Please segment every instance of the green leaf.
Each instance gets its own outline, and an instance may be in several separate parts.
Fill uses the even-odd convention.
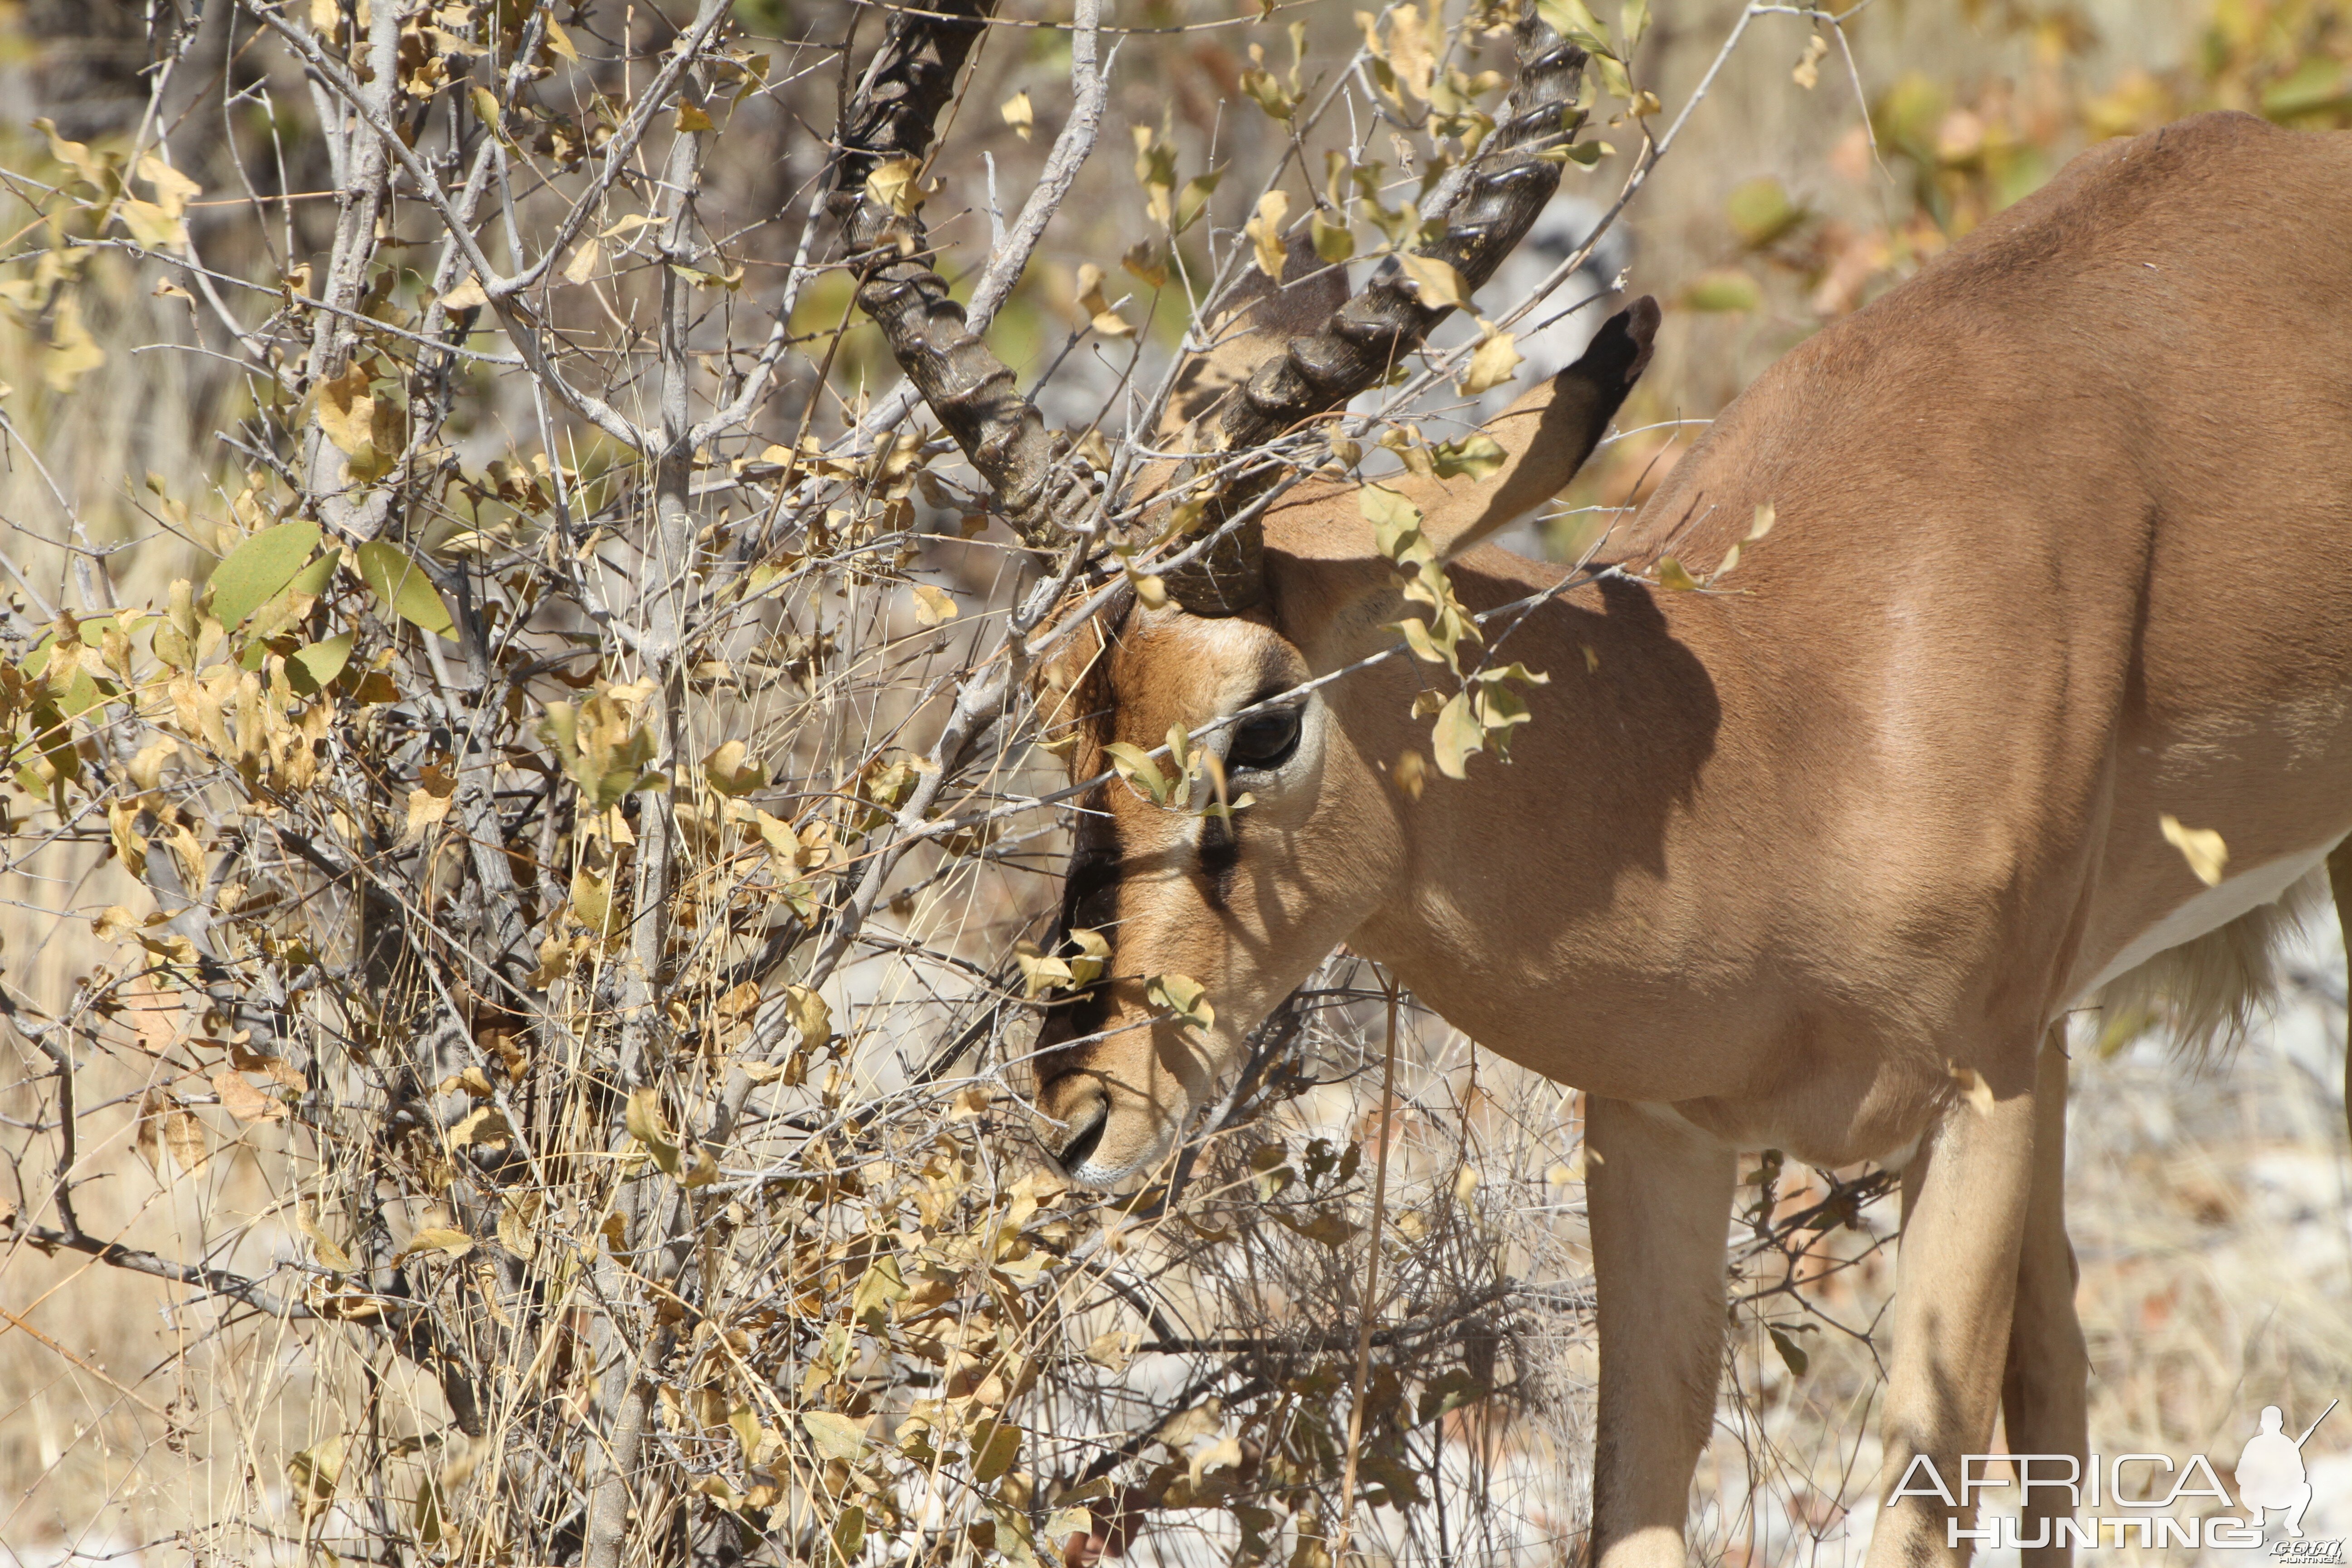
[[[1781,1359],[1792,1374],[1803,1376],[1809,1367],[1809,1355],[1787,1332],[1776,1326],[1768,1325],[1768,1333]]]
[[[1499,469],[1507,460],[1507,453],[1493,437],[1475,433],[1458,441],[1443,443],[1431,449],[1434,471],[1440,479],[1465,476],[1476,481],[1483,481]]]
[[[320,542],[320,531],[316,522],[297,520],[262,530],[243,540],[222,562],[212,575],[212,613],[225,628],[234,630],[260,605],[289,585]]]
[[[341,559],[341,547],[329,547],[325,553],[298,572],[287,586],[290,592],[316,596],[325,591]]]
[[[353,635],[348,632],[297,649],[286,661],[289,682],[300,696],[312,696],[331,684],[347,665],[353,643]]]
[[[1569,40],[1595,54],[1608,56],[1610,49],[1603,26],[1581,0],[1537,0],[1537,9],[1540,18]]]
[[[1681,303],[1689,310],[1716,312],[1733,312],[1752,310],[1761,303],[1761,289],[1754,279],[1738,268],[1726,268],[1705,272],[1686,285],[1681,295]]]
[[[855,1562],[862,1552],[867,1523],[866,1511],[860,1505],[844,1509],[836,1517],[831,1534],[830,1542],[835,1560],[843,1564]]]
[[[1205,998],[1205,989],[1200,983],[1186,975],[1172,973],[1150,977],[1147,984],[1147,999],[1155,1005],[1166,1008],[1181,1020],[1204,1030],[1213,1027],[1214,1010]]]
[[[1759,250],[1769,246],[1802,224],[1810,215],[1791,199],[1779,179],[1766,175],[1747,180],[1733,189],[1726,203],[1726,216],[1744,244]]]
[[[1401,493],[1380,484],[1366,484],[1358,492],[1360,512],[1375,526],[1377,545],[1382,555],[1393,561],[1402,561],[1423,539],[1418,530],[1423,515],[1420,508]]]
[[[425,572],[406,552],[389,541],[376,540],[360,545],[357,564],[361,574],[383,608],[424,630],[439,634],[454,641],[454,620]]]
[[[1158,805],[1167,805],[1171,787],[1170,781],[1144,750],[1129,742],[1113,742],[1103,748],[1118,775],[1142,790]]]
[[[1350,228],[1344,219],[1338,221],[1328,218],[1319,208],[1311,216],[1310,233],[1314,248],[1318,258],[1328,264],[1347,261],[1355,254],[1356,245]]]

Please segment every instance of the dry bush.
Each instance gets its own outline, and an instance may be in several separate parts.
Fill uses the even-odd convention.
[[[828,142],[890,18],[854,5],[211,3],[13,11],[33,116],[0,127],[12,241],[0,268],[9,754],[0,1418],[1,1540],[207,1561],[599,1563],[1322,1558],[1346,1508],[1360,1548],[1400,1560],[1561,1562],[1580,1546],[1591,1359],[1575,1098],[1482,1055],[1342,954],[1263,1027],[1234,1095],[1160,1180],[1117,1198],[1064,1193],[1040,1165],[1024,1072],[1067,825],[1013,662],[1049,637],[1066,589],[1153,574],[1153,556],[1030,549],[857,305]],[[1991,9],[1937,77],[1905,74],[1949,18],[1660,4],[1653,28],[1603,7],[1631,73],[1594,70],[1575,227],[1480,299],[1532,363],[1561,351],[1535,324],[1606,280],[1572,264],[1621,191],[1639,236],[1635,277],[1677,303],[1655,373],[1584,499],[1619,506],[1672,454],[1670,419],[1713,410],[1779,348],[1887,286],[2089,139],[2213,101],[2332,121],[2314,63],[2352,52],[2330,5],[2222,6],[2193,64],[2066,7]],[[1367,42],[1343,6],[1234,16],[1170,2],[1112,26],[1091,2],[987,28],[929,167],[845,184],[859,214],[913,199],[995,352],[1076,442],[1053,458],[1060,486],[1129,456],[1184,335],[1255,262],[1261,192],[1350,196],[1360,277],[1509,86],[1507,15],[1445,10],[1417,53],[1396,10]],[[1889,1233],[1879,1176],[1766,1169],[1731,1234],[1746,1289],[1710,1502],[1713,1552],[1811,1560],[1862,1489]],[[1373,466],[1459,430],[1475,396],[1425,374],[1354,428]],[[2228,1403],[2210,1376],[2114,1419],[2171,1438]],[[1366,1239],[1384,1148],[1382,1277],[1367,1310]],[[2308,1382],[2344,1347],[2313,1329],[2288,1371]],[[2140,1364],[2095,1308],[2103,1373]],[[1580,508],[1552,528],[1562,552],[1591,537]],[[1432,351],[1451,374],[1480,328]]]

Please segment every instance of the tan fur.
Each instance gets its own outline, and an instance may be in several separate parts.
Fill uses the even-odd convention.
[[[1228,773],[1256,802],[1223,826],[1114,784],[1088,800],[1065,919],[1110,939],[1109,977],[1048,1016],[1038,1094],[1079,1180],[1118,1182],[1153,1168],[1239,1058],[1244,1034],[1341,942],[1376,960],[1480,1044],[1590,1095],[1601,1385],[1594,1545],[1601,1568],[1675,1564],[1722,1333],[1722,1244],[1737,1151],[1772,1147],[1821,1165],[1880,1158],[1904,1166],[1906,1221],[1883,1438],[1885,1489],[1921,1454],[1956,1478],[1961,1453],[1986,1451],[2005,1397],[2013,1431],[2080,1453],[2083,1363],[2062,1220],[2064,1057],[2052,1027],[2149,942],[2188,943],[2110,987],[2111,1000],[2156,994],[2192,1036],[2243,1021],[2294,911],[2242,908],[2352,835],[2352,142],[2217,114],[2096,150],[1874,305],[1797,347],[1726,411],[1612,546],[1617,573],[1548,598],[1516,620],[1500,656],[1544,672],[1506,763],[1479,755],[1464,780],[1411,779],[1431,744],[1420,700],[1457,689],[1450,672],[1383,655],[1410,605],[1345,485],[1302,485],[1265,519],[1265,603],[1224,619],[1129,606],[1102,622],[1073,764],[1089,777],[1114,740],[1150,748],[1322,675],[1286,759]],[[1419,493],[1444,548],[1567,478],[1557,443],[1513,437],[1503,473]],[[1558,587],[1560,569],[1475,547],[1449,563],[1459,597],[1485,612]],[[1870,1554],[1877,1568],[1952,1559],[1945,1509],[1912,1497],[1882,1512]],[[1704,577],[1771,506],[1778,522],[1716,593],[1668,592],[1654,573],[1667,553]],[[2164,816],[2224,837],[2232,879],[2208,890],[2158,826]],[[1151,1002],[1153,978],[1197,979],[1216,1010],[1204,1030]],[[1521,411],[1540,427],[1578,384],[1568,374]]]

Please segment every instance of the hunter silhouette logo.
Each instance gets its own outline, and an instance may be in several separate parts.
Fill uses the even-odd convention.
[[[2265,1406],[2236,1464],[2235,1497],[2206,1454],[2189,1455],[2185,1462],[2158,1452],[2076,1455],[2032,1453],[1963,1455],[1957,1477],[1946,1477],[1927,1455],[1916,1455],[1887,1499],[1931,1498],[1951,1510],[1945,1522],[1948,1544],[1957,1549],[1965,1542],[1987,1550],[2083,1549],[2249,1549],[2261,1547],[2272,1513],[2284,1513],[2284,1536],[2271,1543],[2270,1556],[2289,1564],[2343,1564],[2343,1540],[2310,1540],[2302,1526],[2315,1495],[2302,1450],[2340,1401],[2332,1401],[2299,1436],[2289,1436],[2280,1406]],[[1971,1521],[1969,1514],[2005,1493],[2017,1513],[1996,1508]],[[2202,1513],[2189,1512],[2204,1499],[2220,1507]],[[2051,1493],[2064,1494],[2064,1507],[2054,1507]]]
[[[2241,1500],[2252,1528],[2263,1529],[2271,1510],[2285,1510],[2285,1528],[2290,1538],[2303,1538],[2302,1520],[2314,1496],[2301,1449],[2339,1401],[2333,1401],[2298,1438],[2289,1438],[2284,1431],[2284,1414],[2278,1405],[2267,1405],[2261,1412],[2259,1432],[2247,1441],[2235,1470]]]

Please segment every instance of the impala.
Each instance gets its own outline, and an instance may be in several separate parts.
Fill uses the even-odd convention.
[[[2098,148],[1887,296],[1794,350],[1729,407],[1585,576],[1478,545],[1568,486],[1646,362],[1658,311],[1644,300],[1610,321],[1583,358],[1487,426],[1504,461],[1484,479],[1391,478],[1469,611],[1535,600],[1462,649],[1545,671],[1507,761],[1473,754],[1463,779],[1419,774],[1431,736],[1416,700],[1454,687],[1445,666],[1386,653],[1413,606],[1346,479],[1311,477],[1256,512],[1245,481],[1206,509],[1164,604],[1100,594],[1041,672],[1043,708],[1073,736],[1072,777],[1092,780],[1063,907],[1063,931],[1097,933],[1098,980],[1052,1007],[1040,1039],[1039,1097],[1074,1180],[1110,1185],[1152,1169],[1241,1056],[1242,1037],[1340,943],[1377,961],[1479,1044],[1587,1094],[1589,1202],[1601,1361],[1593,1550],[1603,1568],[1681,1562],[1690,1478],[1710,1426],[1725,1336],[1725,1234],[1739,1152],[1773,1147],[1811,1163],[1900,1166],[1904,1212],[1880,1496],[1927,1456],[1948,1477],[2004,1415],[2011,1451],[2083,1454],[2086,1365],[2063,1214],[2066,1015],[2117,986],[2167,985],[2210,1025],[2257,1000],[2284,913],[2352,828],[2352,142],[2218,114]],[[1249,450],[1345,405],[1437,319],[1392,270],[1335,304],[1330,272],[1256,300],[1173,400],[1162,450]],[[855,154],[836,198],[870,266],[860,296],[1024,535],[1050,543],[1093,496],[936,283],[908,222],[854,198]],[[1515,97],[1432,247],[1475,288],[1549,195],[1580,58],[1528,14]],[[873,159],[921,147],[924,70],[955,59],[953,27],[898,16],[874,80],[913,84],[845,144]],[[1198,736],[1232,811],[1181,810],[1108,776],[1109,746],[1158,747],[1173,728]],[[1874,1563],[1954,1558],[1966,1514],[1907,1488],[1879,1514]],[[1167,975],[1197,980],[1214,1014],[1168,1007]],[[2027,1536],[2063,1493],[2029,1498]]]

